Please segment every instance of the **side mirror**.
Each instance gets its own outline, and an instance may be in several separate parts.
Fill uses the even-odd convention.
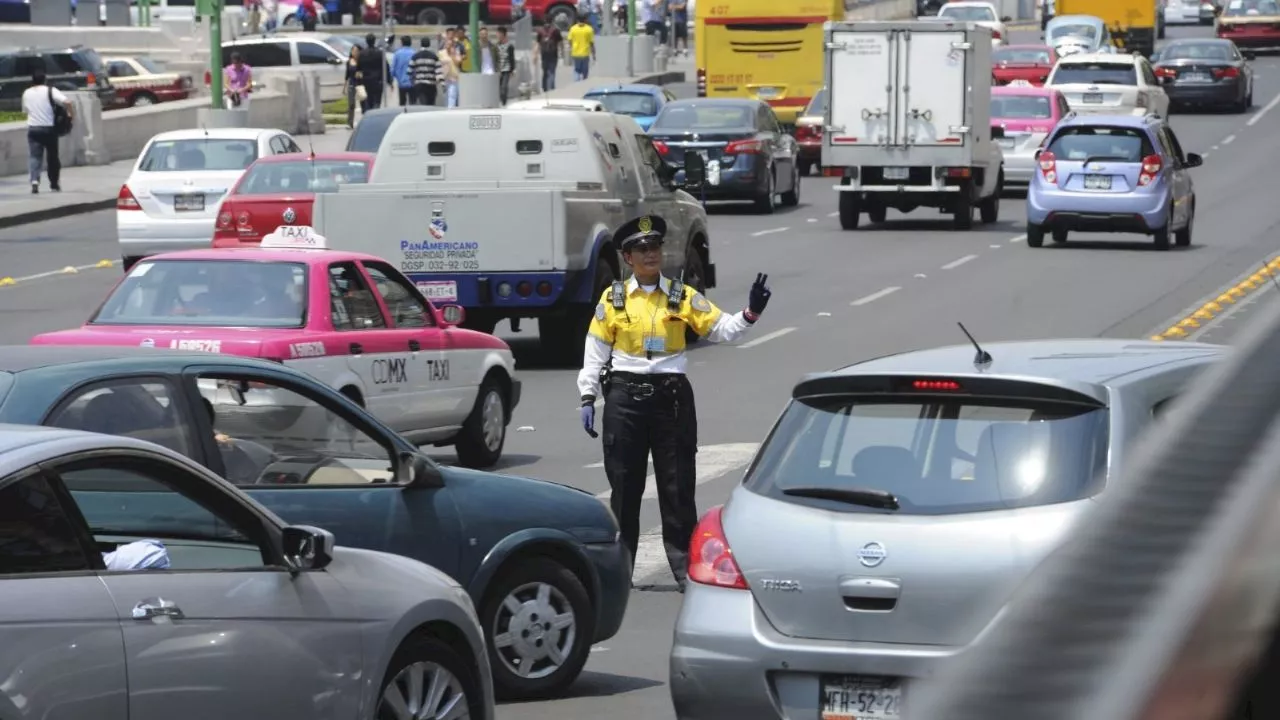
[[[1188,153],[1184,161],[1184,166],[1188,168],[1193,168],[1202,166],[1204,161],[1202,155],[1195,153]]]
[[[426,456],[416,452],[404,452],[400,454],[401,465],[407,472],[407,487],[426,488],[442,487],[444,483],[443,477],[439,470]]]
[[[706,180],[706,165],[700,154],[693,152],[685,152],[684,157],[685,182],[687,186],[696,188],[704,184]]]
[[[1005,129],[1000,126],[994,126],[994,124],[991,128],[991,135],[992,139],[998,139],[1006,137]]]
[[[323,569],[332,562],[335,543],[334,536],[327,531],[312,526],[299,525],[285,527],[282,533],[282,549],[286,564],[291,572],[298,572]]]
[[[448,327],[461,325],[465,320],[465,309],[458,305],[445,305],[440,308],[440,317],[443,324]]]

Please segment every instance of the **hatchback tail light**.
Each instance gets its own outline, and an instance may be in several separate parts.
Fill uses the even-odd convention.
[[[1237,78],[1240,74],[1238,69],[1233,67],[1226,68],[1218,68],[1213,70],[1213,76],[1217,79],[1222,79]]]
[[[748,589],[745,579],[734,557],[724,533],[721,519],[723,506],[715,506],[704,515],[695,528],[691,542],[688,572],[689,580],[701,584],[724,588],[744,590]]]
[[[1162,159],[1157,155],[1150,155],[1143,158],[1141,170],[1138,180],[1138,186],[1148,186],[1155,181],[1162,169]]]
[[[1153,70],[1157,77],[1176,78],[1177,73],[1174,69],[1165,67],[1158,67]]]
[[[700,67],[696,72],[696,92],[698,97],[707,97],[707,79],[706,70]]]
[[[1056,157],[1052,152],[1044,151],[1039,156],[1038,160],[1039,168],[1043,177],[1046,182],[1053,184],[1057,184],[1056,167]]]
[[[760,154],[763,150],[763,142],[755,139],[733,141],[725,147],[723,153],[727,155],[754,154]]]
[[[118,194],[116,210],[134,211],[141,210],[141,207],[126,183],[121,188]]]

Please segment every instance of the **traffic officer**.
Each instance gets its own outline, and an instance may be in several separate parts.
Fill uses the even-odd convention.
[[[665,221],[655,216],[641,216],[619,227],[613,237],[633,275],[626,282],[616,282],[602,295],[589,328],[582,369],[578,378],[583,429],[595,438],[595,401],[602,396],[605,400],[602,423],[604,463],[611,490],[610,504],[634,563],[639,537],[639,516],[651,453],[662,521],[662,534],[668,560],[680,590],[684,591],[688,565],[688,550],[697,519],[695,500],[696,478],[697,423],[693,391],[687,379],[686,328],[714,343],[737,340],[756,322],[771,297],[766,275],[760,274],[751,288],[747,309],[729,316],[696,290],[661,274],[663,240],[667,229]]]

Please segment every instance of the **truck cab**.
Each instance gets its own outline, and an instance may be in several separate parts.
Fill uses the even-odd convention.
[[[683,191],[649,139],[632,118],[611,113],[553,109],[523,110],[487,109],[408,114],[396,118],[387,130],[367,185],[317,196],[313,216],[316,229],[335,246],[375,254],[393,263],[433,301],[460,304],[466,311],[465,327],[491,333],[499,321],[537,318],[543,348],[567,362],[580,360],[587,327],[598,300],[614,280],[623,279],[625,266],[612,243],[612,231],[626,221],[649,213],[666,218],[669,228],[664,249],[664,271],[703,292],[715,285],[706,212],[693,196]]]

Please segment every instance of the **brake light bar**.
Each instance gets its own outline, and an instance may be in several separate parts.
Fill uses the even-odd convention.
[[[912,382],[912,389],[922,391],[959,391],[962,389],[958,382],[947,380],[939,380],[917,379]]]

